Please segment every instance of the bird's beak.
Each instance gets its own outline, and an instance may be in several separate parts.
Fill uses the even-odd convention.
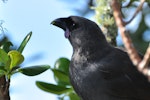
[[[63,29],[65,31],[67,27],[66,24],[66,18],[57,18],[59,19],[55,19],[55,20],[51,22],[51,24]]]
[[[50,23],[58,27],[63,29],[65,32],[65,34],[64,34],[66,38],[69,38],[70,36],[70,32],[67,26],[67,18],[60,18],[56,19]]]

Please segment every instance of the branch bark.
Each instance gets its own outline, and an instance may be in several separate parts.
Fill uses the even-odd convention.
[[[0,100],[10,100],[9,89],[10,84],[10,80],[6,80],[5,76],[1,76],[3,77],[0,77]]]

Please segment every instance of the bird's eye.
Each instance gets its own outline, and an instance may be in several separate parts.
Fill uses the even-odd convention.
[[[74,28],[75,24],[75,23],[73,23],[72,25]]]
[[[75,30],[77,28],[77,24],[75,23],[71,17],[69,17],[68,20],[68,25],[70,30]]]
[[[73,22],[71,26],[71,29],[74,30],[77,28],[77,24]]]
[[[76,24],[74,23],[73,22],[72,27],[75,28]]]

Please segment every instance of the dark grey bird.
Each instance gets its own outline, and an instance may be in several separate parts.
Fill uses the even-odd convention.
[[[81,98],[83,100],[150,100],[150,84],[147,78],[137,70],[130,60],[126,52],[120,49],[116,48],[112,46],[106,41],[105,37],[102,32],[98,25],[94,22],[82,17],[74,16],[69,16],[71,17],[63,18],[59,18],[53,21],[52,24],[61,28],[65,31],[65,36],[70,42],[73,48],[73,54],[71,60],[69,74],[70,72],[70,79],[73,86],[76,92]]]

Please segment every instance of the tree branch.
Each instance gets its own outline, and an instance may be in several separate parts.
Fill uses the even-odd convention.
[[[142,9],[143,5],[145,1],[146,0],[141,0],[140,3],[140,5],[139,5],[131,19],[127,22],[125,22],[125,25],[129,24],[137,15]]]
[[[121,9],[120,2],[119,4],[118,0],[112,0],[111,5],[113,10],[113,14],[116,21],[116,23],[120,31],[122,39],[124,43],[124,45],[127,50],[127,52],[130,58],[133,63],[137,68],[138,70],[148,77],[149,80],[150,78],[150,69],[149,71],[148,66],[150,59],[150,45],[149,48],[147,50],[146,54],[144,56],[143,60],[139,57],[138,53],[133,44],[128,32],[127,32],[125,28],[126,22],[123,21],[123,18],[121,14],[121,10],[119,9]],[[134,15],[128,23],[132,21],[137,14],[142,8],[143,4],[145,0],[141,0],[141,4],[140,5],[136,11]]]
[[[10,100],[9,91],[10,80],[6,81],[6,80],[5,76],[1,76],[3,77],[0,77],[0,100]]]
[[[127,32],[125,28],[125,23],[122,18],[123,18],[120,10],[121,8],[121,7],[118,1],[116,0],[112,0],[112,3],[111,3],[113,10],[113,14],[116,21],[116,23],[121,33],[122,38],[126,49],[127,49],[128,54],[130,55],[130,59],[132,60],[134,65],[137,66],[138,64],[141,60],[137,52],[132,43],[132,41]]]
[[[144,75],[148,76],[149,81],[150,79],[150,69],[148,68],[150,60],[150,44],[146,52],[142,61],[140,62],[138,67],[140,71],[142,71]]]

